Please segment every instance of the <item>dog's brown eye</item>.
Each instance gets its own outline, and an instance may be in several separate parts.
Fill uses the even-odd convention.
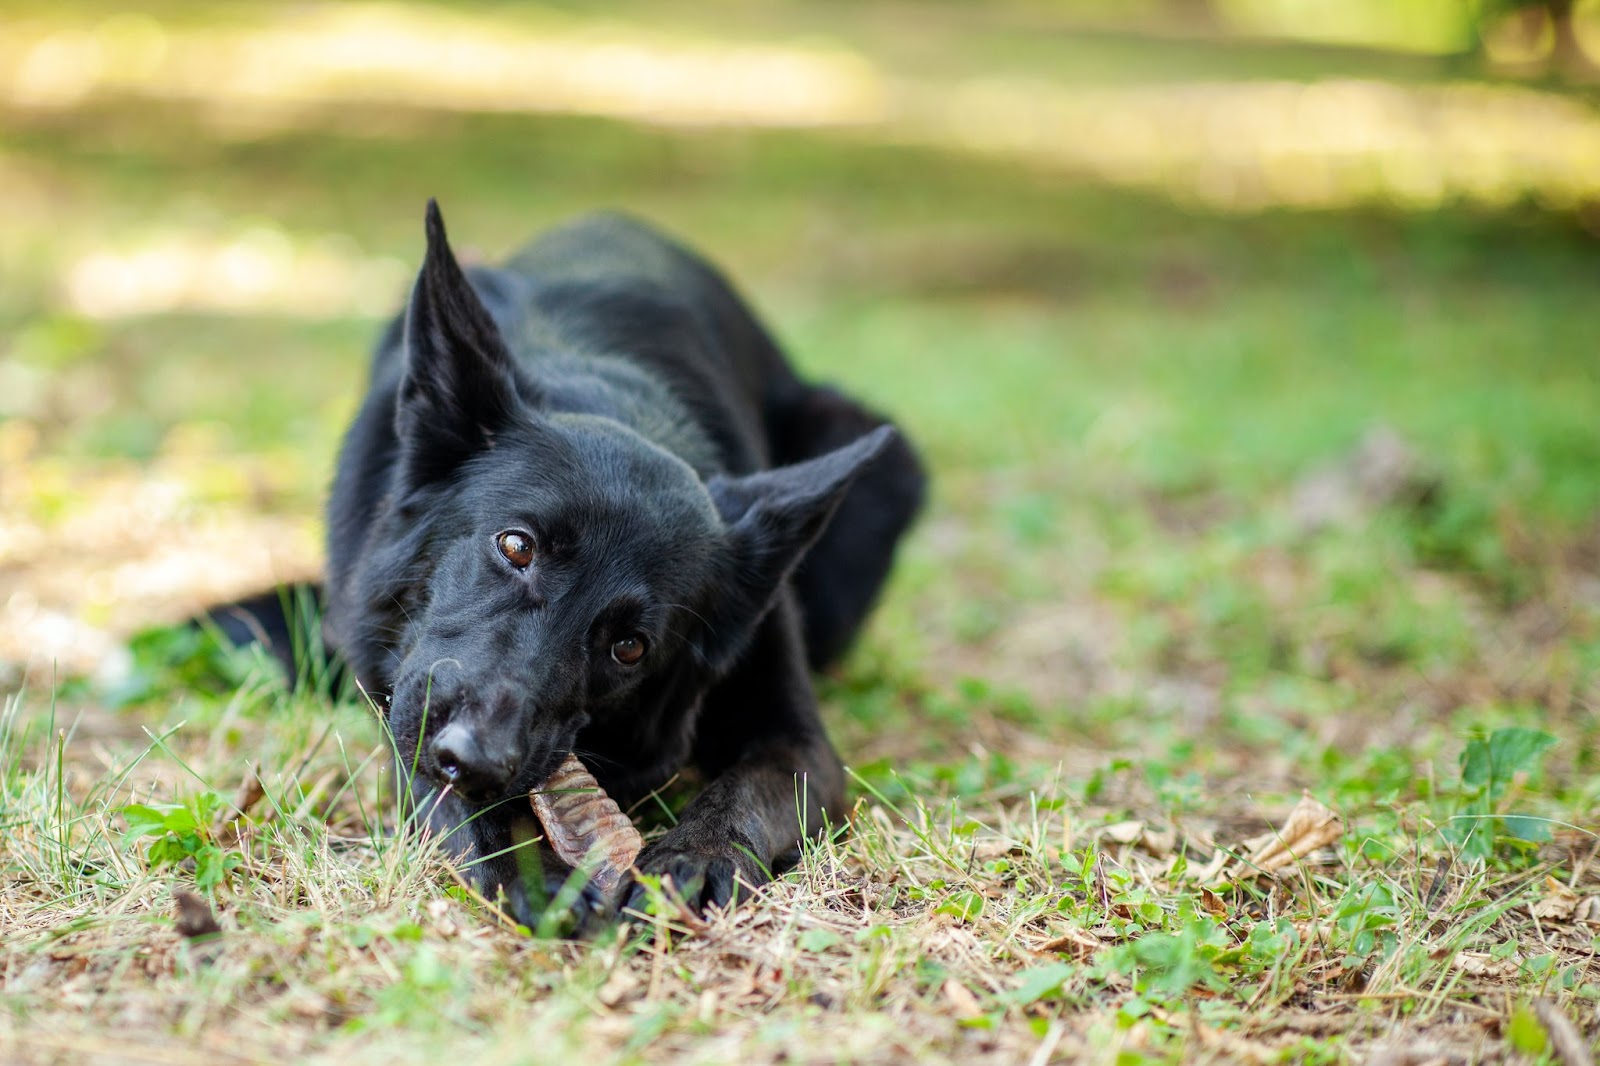
[[[644,656],[646,649],[646,643],[642,637],[636,636],[629,636],[615,642],[611,647],[611,657],[619,664],[625,666],[632,666],[637,664]]]
[[[497,547],[503,556],[517,568],[524,569],[531,564],[534,558],[535,548],[533,539],[529,534],[515,530],[508,530],[498,534],[496,538]]]

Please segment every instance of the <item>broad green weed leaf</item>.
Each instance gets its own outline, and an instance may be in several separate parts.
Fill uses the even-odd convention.
[[[843,939],[839,934],[827,929],[811,929],[801,932],[798,936],[796,942],[801,949],[808,952],[820,952],[841,943]]]
[[[1519,728],[1498,729],[1490,735],[1487,745],[1491,768],[1489,786],[1491,798],[1499,799],[1518,773],[1533,773],[1539,769],[1544,752],[1556,743],[1556,737],[1541,731]]]
[[[1500,820],[1505,835],[1516,840],[1539,843],[1550,839],[1550,824],[1547,819],[1521,815],[1505,815]]]
[[[984,900],[978,893],[970,891],[961,891],[953,894],[936,909],[935,913],[951,915],[964,922],[972,920],[982,914],[984,907]]]
[[[1023,1006],[1037,1002],[1058,992],[1063,983],[1076,972],[1077,967],[1066,963],[1051,963],[1023,970],[1020,975],[1022,980],[1018,987],[1003,994],[1000,998],[1011,1005]]]
[[[158,835],[166,831],[167,812],[150,806],[138,804],[130,804],[122,809],[122,814],[129,827],[124,839],[130,841],[149,835]]]

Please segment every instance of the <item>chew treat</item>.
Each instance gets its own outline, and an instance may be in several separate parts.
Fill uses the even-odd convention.
[[[600,788],[595,778],[575,755],[570,754],[530,796],[532,805],[558,858],[576,868],[588,869],[594,885],[607,893],[617,885],[643,846],[642,837],[617,804]]]

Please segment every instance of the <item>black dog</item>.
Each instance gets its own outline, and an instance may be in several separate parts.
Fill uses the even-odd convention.
[[[675,826],[638,857],[640,871],[667,876],[695,907],[729,902],[739,880],[759,885],[795,856],[799,842],[842,815],[842,768],[820,722],[808,670],[834,661],[854,638],[890,567],[896,544],[921,504],[925,478],[912,450],[881,417],[833,390],[804,383],[726,281],[710,265],[637,221],[610,215],[587,217],[543,236],[501,268],[462,270],[450,250],[437,206],[428,205],[426,257],[407,309],[379,343],[367,399],[345,439],[329,507],[325,637],[367,691],[389,707],[389,723],[416,802],[489,894],[527,923],[571,872],[548,852],[520,847],[538,832],[525,797],[571,750],[584,760],[605,790],[626,807],[693,763],[708,783]]]

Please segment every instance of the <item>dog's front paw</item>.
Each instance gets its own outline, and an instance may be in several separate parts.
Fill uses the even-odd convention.
[[[547,873],[545,883],[545,901],[539,921],[547,931],[582,938],[592,934],[609,923],[611,916],[611,899],[607,892],[588,875],[570,871]],[[540,924],[529,927],[539,930]]]
[[[599,885],[566,867],[552,864],[542,871],[528,871],[520,882],[515,882],[509,889],[500,883],[481,886],[484,896],[496,905],[504,915],[536,935],[583,938],[604,927],[610,920],[612,900]]]
[[[736,903],[770,880],[770,874],[745,848],[736,843],[714,846],[674,844],[670,835],[642,851],[634,867],[648,882],[635,878],[623,884],[622,909],[647,915],[656,879],[667,894],[698,915],[710,907],[723,908]]]

